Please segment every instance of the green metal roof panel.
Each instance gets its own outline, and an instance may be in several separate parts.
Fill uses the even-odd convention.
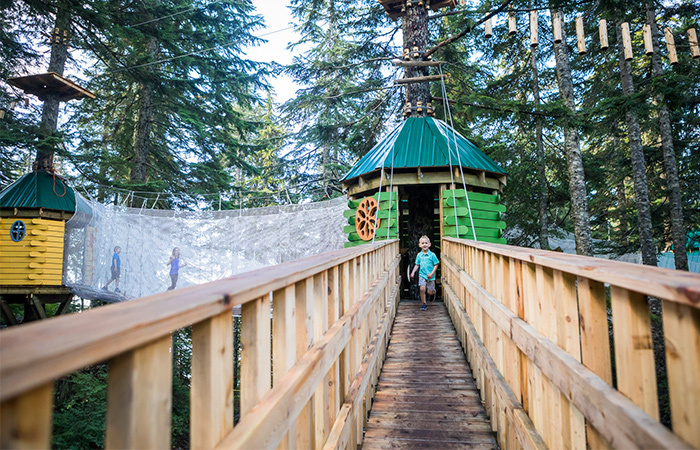
[[[507,173],[473,144],[444,122],[440,120],[428,117],[422,118],[409,118],[391,132],[357,162],[343,180],[347,180],[376,170],[381,167],[392,168],[392,158],[394,168],[441,167],[458,166],[461,162],[462,167],[503,174]]]
[[[31,172],[21,177],[1,192],[0,193],[0,207],[7,208],[42,208],[74,212],[76,208],[76,204],[74,191],[62,180],[57,176],[44,172]]]

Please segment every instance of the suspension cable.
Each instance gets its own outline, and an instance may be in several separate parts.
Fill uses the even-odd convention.
[[[447,94],[443,76],[441,78],[441,82],[444,100],[443,101],[446,106],[446,111],[449,118],[452,131],[452,135],[458,160],[458,166],[459,168],[468,209],[469,216],[473,235],[473,240],[476,241],[477,239],[470,203],[468,192],[466,186],[464,174],[456,138],[456,131],[453,122],[451,112],[447,98]],[[442,74],[442,69],[440,64],[439,69],[441,76]],[[448,138],[448,153],[449,151],[449,136]],[[455,202],[455,214],[456,212],[456,200]]]

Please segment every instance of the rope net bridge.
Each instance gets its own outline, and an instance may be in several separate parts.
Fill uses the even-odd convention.
[[[113,301],[146,296],[165,291],[171,284],[169,259],[175,247],[180,249],[180,267],[177,288],[190,286],[224,278],[243,272],[341,248],[346,238],[342,231],[347,200],[341,198],[323,202],[226,211],[182,211],[142,209],[103,204],[76,196],[79,202],[86,203],[92,214],[89,218],[77,213],[66,225],[64,284],[82,297]],[[101,289],[111,278],[112,257],[115,247],[120,247],[120,278],[118,286],[113,281],[108,288],[112,291],[118,287],[121,295],[106,292]]]

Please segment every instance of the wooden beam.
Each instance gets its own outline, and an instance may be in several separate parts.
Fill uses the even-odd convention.
[[[514,13],[509,11],[508,16],[508,34],[512,36],[516,34],[517,32],[516,18]]]
[[[54,382],[37,387],[19,396],[4,402],[0,405],[0,448],[7,449],[28,449],[51,448],[51,437],[53,404]]]
[[[490,17],[485,21],[485,37],[488,39],[492,37],[493,36],[492,27],[492,21]]]
[[[607,23],[606,19],[600,19],[599,23],[599,27],[600,49],[605,50],[609,48],[608,34],[607,27]]]
[[[432,75],[417,77],[398,79],[394,80],[396,84],[411,84],[416,83],[437,81],[442,80],[448,78],[449,74],[440,74],[436,75]]]
[[[230,311],[225,311],[217,316],[193,325],[192,330],[192,371],[190,405],[190,421],[191,427],[190,440],[192,448],[213,448],[233,427],[233,339],[233,320]]]
[[[171,440],[172,376],[172,357],[171,350],[172,338],[168,334],[150,343],[116,357],[110,361],[108,383],[108,402],[105,445],[106,449],[143,448],[170,448]]]
[[[689,28],[687,31],[688,37],[691,53],[692,58],[700,58],[700,47],[698,41],[697,33],[695,28]]]
[[[536,10],[532,10],[529,15],[530,19],[530,44],[532,48],[538,46],[538,19]]]
[[[678,61],[675,43],[672,31],[669,27],[665,27],[664,31],[669,59],[670,65],[674,65],[678,63]]]
[[[428,172],[423,172],[423,176],[419,181],[414,173],[394,173],[393,180],[394,186],[407,185],[434,184],[443,184],[452,182],[449,172],[447,171],[442,173]],[[499,179],[493,178],[491,174],[484,183],[477,175],[469,173],[464,173],[464,179],[466,186],[472,186],[483,187],[489,189],[500,189]],[[368,181],[362,186],[356,184],[347,188],[350,195],[357,195],[361,193],[379,188],[379,178],[377,177]],[[457,184],[463,182],[460,175],[454,180]]]
[[[562,43],[562,20],[561,15],[562,15],[560,11],[555,11],[552,15],[553,35],[554,43]]]
[[[649,24],[643,24],[643,39],[645,50],[646,56],[654,54],[652,42],[651,27]]]
[[[391,63],[395,66],[404,67],[431,67],[443,65],[446,63],[443,61],[405,61],[397,59],[393,59]]]
[[[621,24],[621,30],[623,41],[623,51],[625,60],[629,61],[633,59],[633,55],[631,43],[631,39],[629,25],[628,21]]]
[[[585,37],[583,20],[583,16],[576,16],[576,29],[577,37],[578,51],[579,55],[583,55],[587,53],[585,42]]]

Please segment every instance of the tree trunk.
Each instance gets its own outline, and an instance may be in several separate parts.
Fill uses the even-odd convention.
[[[130,175],[130,180],[143,183],[147,181],[148,177],[148,161],[151,129],[153,121],[154,111],[154,88],[153,81],[149,79],[145,79],[141,82],[140,89],[140,104],[139,108],[137,128],[135,132],[134,147],[134,166]],[[158,53],[158,44],[155,37],[149,37],[146,50],[149,61],[156,61]]]
[[[629,229],[627,216],[628,200],[627,202],[625,179],[627,175],[621,175],[616,187],[616,195],[618,203],[618,216],[620,232],[626,243],[629,239],[628,235]],[[617,155],[615,156],[621,156],[619,150],[622,144],[618,134],[618,129],[616,125],[612,130],[613,136],[613,145]],[[619,160],[622,161],[625,159],[620,157]],[[617,161],[615,167],[619,167]]]
[[[38,145],[34,166],[36,171],[45,171],[53,168],[53,159],[56,148],[52,138],[56,131],[60,105],[59,94],[48,94],[45,98],[42,109],[42,116],[39,131],[41,139]],[[71,23],[70,10],[60,1],[57,6],[56,19],[51,41],[51,53],[48,71],[63,75],[68,53],[68,41],[70,37],[70,27]]]
[[[640,128],[636,112],[630,107],[625,113],[633,176],[635,197],[635,204],[637,209],[638,225],[643,264],[656,266],[656,252],[654,246],[650,204],[649,199],[644,156]],[[634,88],[630,62],[625,60],[624,54],[621,21],[616,23],[618,56],[623,94],[628,97],[634,95]]]
[[[540,116],[536,116],[536,150],[539,196],[539,218],[540,222],[539,239],[540,249],[549,250],[548,225],[547,209],[548,203],[547,190],[546,169],[542,130],[542,120]],[[537,47],[531,47],[531,54],[532,82],[532,87],[535,107],[538,108],[540,104],[540,96],[538,76],[537,57]]]
[[[579,145],[579,134],[575,124],[565,123],[564,130],[566,154],[569,178],[569,189],[571,198],[574,224],[574,230],[577,254],[592,256],[592,243],[584,173],[581,151]],[[575,106],[572,79],[565,33],[562,28],[562,41],[554,44],[556,71],[560,96],[571,113],[575,115]],[[561,14],[560,10],[552,10],[552,14]]]
[[[403,40],[404,48],[408,48],[410,53],[416,46],[421,54],[428,50],[429,37],[428,28],[428,14],[426,9],[423,5],[417,6],[411,6],[407,3],[405,15],[403,17]],[[428,82],[416,83],[406,85],[406,102],[415,107],[419,100],[423,107],[423,113],[412,113],[412,115],[419,116],[425,116],[425,107],[430,100],[430,86]],[[428,68],[424,67],[407,67],[405,70],[406,78],[424,76],[428,74]]]
[[[683,211],[676,157],[674,149],[670,116],[663,91],[659,89],[654,96],[654,101],[658,107],[660,134],[663,153],[663,162],[667,188],[670,198],[670,212],[672,237],[676,269],[688,271],[688,265],[686,243],[686,232],[683,220]],[[659,48],[657,25],[655,19],[655,12],[652,5],[647,4],[646,14],[651,30],[653,52],[652,57],[652,78],[663,77],[663,72]]]

